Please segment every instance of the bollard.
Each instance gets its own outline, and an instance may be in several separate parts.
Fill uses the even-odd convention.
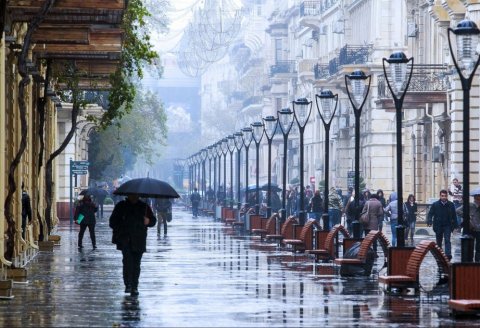
[[[468,263],[473,262],[474,252],[474,240],[472,236],[468,235],[462,235],[461,239],[460,237],[461,243],[461,262],[464,263]]]
[[[396,226],[397,242],[397,247],[405,247],[405,226],[401,224],[400,224]]]
[[[330,230],[329,223],[329,217],[328,213],[324,213],[323,215],[322,213],[323,229],[324,231],[328,231]]]
[[[361,224],[358,220],[356,220],[352,222],[353,239],[354,238],[361,238],[362,233]]]

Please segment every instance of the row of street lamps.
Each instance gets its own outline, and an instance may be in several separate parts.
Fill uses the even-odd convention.
[[[256,146],[256,197],[255,212],[259,214],[259,147],[264,133],[268,144],[268,158],[267,217],[271,216],[271,146],[278,125],[283,135],[283,142],[282,207],[281,214],[282,220],[286,220],[286,160],[288,136],[294,122],[298,124],[300,145],[299,174],[300,190],[298,218],[301,225],[305,223],[305,201],[303,172],[304,168],[304,131],[310,115],[312,102],[304,97],[292,102],[293,110],[285,108],[277,112],[277,117],[271,116],[264,117],[263,122],[256,122],[229,137],[222,140],[200,152],[200,156],[194,155],[189,160],[190,165],[198,164],[208,158],[224,155],[224,197],[226,194],[226,155],[229,150],[232,164],[233,149],[237,149],[238,180],[237,181],[238,209],[240,209],[240,152],[243,145],[246,150],[246,163],[248,163],[248,150],[253,139]],[[469,155],[470,150],[469,141],[469,99],[472,80],[480,61],[480,57],[476,53],[480,32],[475,23],[469,20],[464,20],[459,23],[455,29],[449,28],[448,33],[449,48],[462,85],[463,93],[463,181],[464,185],[463,196],[463,204],[469,204],[469,187],[470,182]],[[408,59],[403,52],[397,52],[382,60],[383,71],[389,89],[392,95],[396,111],[396,145],[398,224],[396,228],[397,246],[401,247],[405,246],[405,223],[403,210],[402,129],[402,106],[412,77],[414,62],[413,57]],[[354,190],[355,218],[353,224],[353,238],[361,238],[361,227],[359,221],[360,174],[359,163],[360,135],[360,117],[369,93],[371,82],[371,75],[366,75],[362,70],[357,70],[345,76],[347,95],[352,105],[355,118],[355,167]],[[315,96],[317,109],[325,129],[325,164],[324,168],[325,178],[324,211],[323,220],[325,230],[329,227],[328,210],[329,153],[329,130],[338,105],[338,94],[334,94],[329,90],[324,90]],[[462,262],[473,262],[473,239],[470,234],[470,217],[469,206],[463,206]],[[451,32],[455,34],[457,43],[456,56],[452,48],[450,37]],[[248,203],[248,164],[245,174],[245,198]],[[233,208],[233,189],[230,190],[231,205]],[[231,163],[231,183],[233,186],[233,167]],[[387,74],[386,63],[388,64],[391,74]]]

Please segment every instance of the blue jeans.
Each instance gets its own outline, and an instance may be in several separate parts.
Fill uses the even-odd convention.
[[[333,226],[337,225],[335,224],[340,224],[341,220],[341,211],[337,209],[328,209],[329,219],[329,223],[328,230],[331,230]]]
[[[445,246],[444,251],[447,256],[447,257],[451,258],[451,238],[452,230],[450,226],[442,226],[436,231],[435,232],[436,238],[436,242],[439,247],[442,248],[442,244],[443,238],[445,241]]]
[[[398,224],[398,220],[396,218],[395,220],[391,219],[390,224],[391,224],[392,242],[392,246],[396,246],[397,244],[397,239],[396,228]]]

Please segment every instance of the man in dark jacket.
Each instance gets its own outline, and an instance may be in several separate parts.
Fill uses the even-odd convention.
[[[122,251],[123,259],[123,277],[126,293],[130,292],[132,296],[138,295],[138,287],[140,272],[141,259],[143,254],[146,250],[147,228],[155,226],[157,220],[150,206],[146,203],[140,200],[138,195],[130,195],[124,200],[119,202],[114,208],[109,221],[109,225],[113,231],[112,242],[117,245],[117,249]]]
[[[440,190],[440,199],[432,204],[428,213],[427,222],[428,227],[433,225],[433,229],[436,235],[436,241],[438,246],[442,248],[442,241],[445,240],[445,246],[444,251],[448,258],[452,259],[451,250],[451,236],[452,232],[457,226],[456,213],[454,204],[448,200],[448,194],[447,190]]]
[[[197,188],[194,188],[194,192],[192,193],[190,197],[192,208],[192,213],[194,217],[198,217],[198,209],[200,204],[201,198],[200,194],[198,192]]]
[[[97,249],[96,245],[95,228],[96,222],[95,213],[97,212],[98,208],[94,202],[92,201],[91,196],[87,194],[88,195],[83,195],[82,199],[76,208],[74,217],[77,223],[80,227],[78,238],[78,248],[79,250],[83,249],[82,243],[84,234],[87,228],[88,227],[93,249]],[[79,214],[83,217],[79,223]]]

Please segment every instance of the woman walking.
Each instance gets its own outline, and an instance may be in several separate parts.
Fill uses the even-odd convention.
[[[409,194],[407,201],[404,208],[405,209],[406,225],[405,239],[407,240],[410,231],[410,242],[413,246],[413,237],[415,232],[415,228],[417,217],[417,204],[415,200],[415,198],[413,194]]]
[[[80,203],[75,210],[75,218],[76,222],[80,225],[80,229],[78,237],[78,248],[79,250],[83,249],[82,241],[85,231],[88,227],[93,249],[96,249],[95,225],[96,223],[95,213],[97,212],[98,208],[95,204],[91,199],[90,195],[84,195]]]

